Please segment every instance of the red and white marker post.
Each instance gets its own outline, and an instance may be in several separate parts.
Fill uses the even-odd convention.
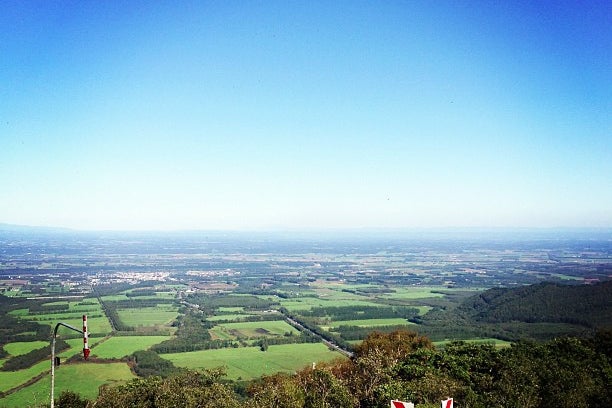
[[[51,378],[50,401],[50,407],[54,408],[54,395],[55,373],[55,369],[56,365],[59,365],[59,357],[56,361],[55,348],[57,333],[60,326],[63,326],[72,330],[83,334],[84,347],[83,348],[84,359],[87,359],[90,353],[88,342],[87,320],[87,316],[83,314],[83,329],[82,331],[77,328],[70,325],[62,322],[58,322],[55,326],[51,342]]]
[[[411,402],[406,402],[398,400],[392,400],[391,403],[391,408],[413,408],[416,406]]]
[[[448,399],[441,401],[441,408],[452,408],[454,407],[454,403],[453,398],[448,398]]]
[[[90,351],[88,343],[88,338],[87,321],[87,317],[88,316],[84,315],[82,316],[83,320],[83,340],[84,344],[83,349],[83,353],[84,359],[87,359],[90,353]]]

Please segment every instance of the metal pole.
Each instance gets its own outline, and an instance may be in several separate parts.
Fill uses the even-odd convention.
[[[52,340],[52,345],[51,350],[52,354],[51,359],[51,389],[50,394],[51,404],[51,408],[54,408],[54,397],[55,363],[55,349],[56,335],[59,324],[55,326],[55,328]]]
[[[55,361],[55,348],[57,332],[59,327],[62,326],[66,327],[72,330],[83,334],[83,331],[76,328],[70,325],[60,322],[56,324],[54,330],[51,345],[51,352],[52,356],[51,361],[51,384],[50,399],[51,397],[50,406],[52,408],[54,408],[54,399]]]

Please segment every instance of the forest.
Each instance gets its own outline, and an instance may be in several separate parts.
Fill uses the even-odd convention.
[[[411,318],[412,322],[419,324],[419,331],[435,339],[451,338],[475,336],[492,337],[513,341],[523,339],[546,340],[562,335],[581,335],[592,333],[598,329],[612,326],[612,281],[606,281],[597,284],[580,286],[559,284],[547,282],[513,288],[493,288],[465,299],[455,307],[435,307],[425,315]]]

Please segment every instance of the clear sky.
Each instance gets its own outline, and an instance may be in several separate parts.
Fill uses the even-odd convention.
[[[1,1],[0,6],[0,222],[88,229],[226,229],[398,227],[612,227],[612,3],[608,1],[284,1]]]

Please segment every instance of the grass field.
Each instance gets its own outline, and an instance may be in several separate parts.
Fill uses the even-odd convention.
[[[342,291],[343,287],[333,288],[321,287],[316,289],[315,293],[319,298],[332,301],[337,300],[349,300],[366,301],[368,300],[368,296]]]
[[[3,392],[13,388],[25,382],[43,372],[46,370],[50,370],[50,360],[40,362],[29,368],[23,370],[8,372],[0,371],[0,392]],[[4,401],[0,398],[0,406],[4,406]]]
[[[110,301],[114,301],[127,300],[130,298],[123,294],[119,294],[115,295],[111,295],[103,296],[101,298],[103,302]]]
[[[0,392],[3,392],[15,387],[27,381],[41,373],[47,370],[50,370],[50,359],[39,362],[26,369],[17,371],[9,372],[0,371]],[[65,341],[72,347],[57,354],[64,361],[65,359],[82,352],[82,338],[76,339],[69,339]],[[40,343],[41,347],[44,346],[49,345],[49,342],[34,342],[28,343],[24,342],[24,344],[36,344]],[[90,345],[100,340],[100,338],[90,338]],[[3,400],[0,398],[0,406],[3,406]]]
[[[512,343],[507,341],[493,338],[479,338],[477,339],[473,339],[461,340],[467,343],[481,344],[485,344],[489,343],[493,344],[498,348],[509,347]],[[438,341],[434,342],[434,345],[443,347],[447,344],[451,343],[451,340],[447,340],[443,341]]]
[[[78,354],[82,354],[83,342],[82,338],[76,338],[74,339],[70,339],[64,340],[69,344],[70,348],[59,353],[58,354],[62,361],[68,358]],[[93,337],[89,338],[89,342],[90,346],[96,343],[102,339],[99,337]]]
[[[125,309],[118,310],[119,317],[124,324],[131,327],[146,326],[166,325],[172,322],[177,317],[178,313],[177,308],[171,305],[164,305],[166,304],[155,307],[149,307]]]
[[[244,311],[244,307],[219,307],[218,310],[219,312],[224,313],[239,313]]]
[[[357,320],[335,321],[331,322],[328,326],[323,327],[327,329],[332,328],[336,328],[340,326],[352,326],[367,327],[386,326],[405,325],[409,325],[409,323],[406,319],[400,318],[385,318],[383,319],[369,319]]]
[[[64,301],[56,301],[52,302],[44,303],[44,307],[45,306],[68,305],[68,312],[90,312],[94,311],[101,312],[101,307],[97,299],[91,299],[87,299],[80,301],[70,301],[72,302]]]
[[[170,336],[115,336],[99,344],[91,350],[91,355],[103,358],[120,358],[124,356],[130,355],[134,352],[140,350],[146,350],[152,346],[170,338]]]
[[[105,316],[101,317],[88,317],[88,332],[90,333],[101,334],[105,335],[111,333],[111,328],[110,324]],[[57,322],[61,321],[74,327],[78,329],[82,329],[82,315],[81,317],[70,319],[64,319],[56,321],[40,322],[41,323],[47,323],[53,327]],[[68,329],[60,328],[58,332],[60,335],[64,333],[78,334]]]
[[[29,309],[25,308],[23,309],[16,309],[9,312],[8,313],[9,315],[18,316],[24,316],[28,315],[29,311]]]
[[[226,320],[230,321],[234,321],[242,319],[249,317],[256,316],[252,314],[235,314],[227,313],[229,314],[224,314],[213,316],[207,317],[206,320],[214,322],[215,321]]]
[[[290,311],[308,310],[314,307],[340,307],[363,306],[381,306],[380,304],[365,300],[342,299],[330,300],[306,297],[305,298],[283,299],[281,301],[281,305]]]
[[[84,299],[83,301],[77,302],[69,302],[69,311],[78,311],[82,312],[86,311],[90,312],[93,311],[97,311],[101,312],[102,310],[100,303],[97,299]]]
[[[275,321],[248,322],[226,323],[220,324],[209,330],[213,338],[226,339],[232,339],[240,337],[245,338],[252,337],[281,336],[288,332],[294,334],[298,334],[297,330],[283,320],[279,320]]]
[[[34,315],[21,316],[22,318],[35,321],[41,324],[46,324],[53,328],[59,321],[71,325],[78,329],[82,328],[82,315],[85,313],[68,311],[64,313],[54,313]],[[97,313],[100,316],[93,317],[88,315],[88,331],[91,333],[96,333],[105,334],[111,332],[111,325],[100,309]],[[59,329],[62,330],[58,333],[63,333],[63,330],[70,333],[70,329]]]
[[[16,356],[26,354],[31,351],[37,349],[44,347],[49,345],[49,341],[33,341],[31,342],[16,342],[5,344],[3,347],[6,352],[12,356]]]
[[[443,297],[444,295],[440,293],[432,293],[432,291],[440,290],[440,287],[398,287],[394,288],[395,292],[378,295],[379,297],[387,299],[403,299],[407,300],[427,298],[436,297]]]
[[[419,315],[423,315],[430,311],[433,308],[430,306],[413,306],[419,310]]]
[[[87,398],[95,398],[98,394],[98,388],[104,384],[118,384],[134,378],[127,364],[123,363],[95,364],[86,362],[59,366],[56,372],[55,396],[59,397],[60,393],[65,390],[69,390],[77,392]],[[38,406],[49,402],[50,388],[50,375],[48,374],[35,383],[23,389],[0,400],[0,406],[7,407],[21,407]]]
[[[251,379],[280,372],[293,372],[318,361],[329,361],[343,356],[339,353],[331,350],[321,343],[307,343],[305,344],[294,344],[270,346],[266,352],[262,352],[258,347],[251,347],[232,349],[209,350],[171,354],[163,354],[162,357],[171,361],[177,366],[193,369],[212,368],[223,366],[227,367],[227,376],[231,379]]]

